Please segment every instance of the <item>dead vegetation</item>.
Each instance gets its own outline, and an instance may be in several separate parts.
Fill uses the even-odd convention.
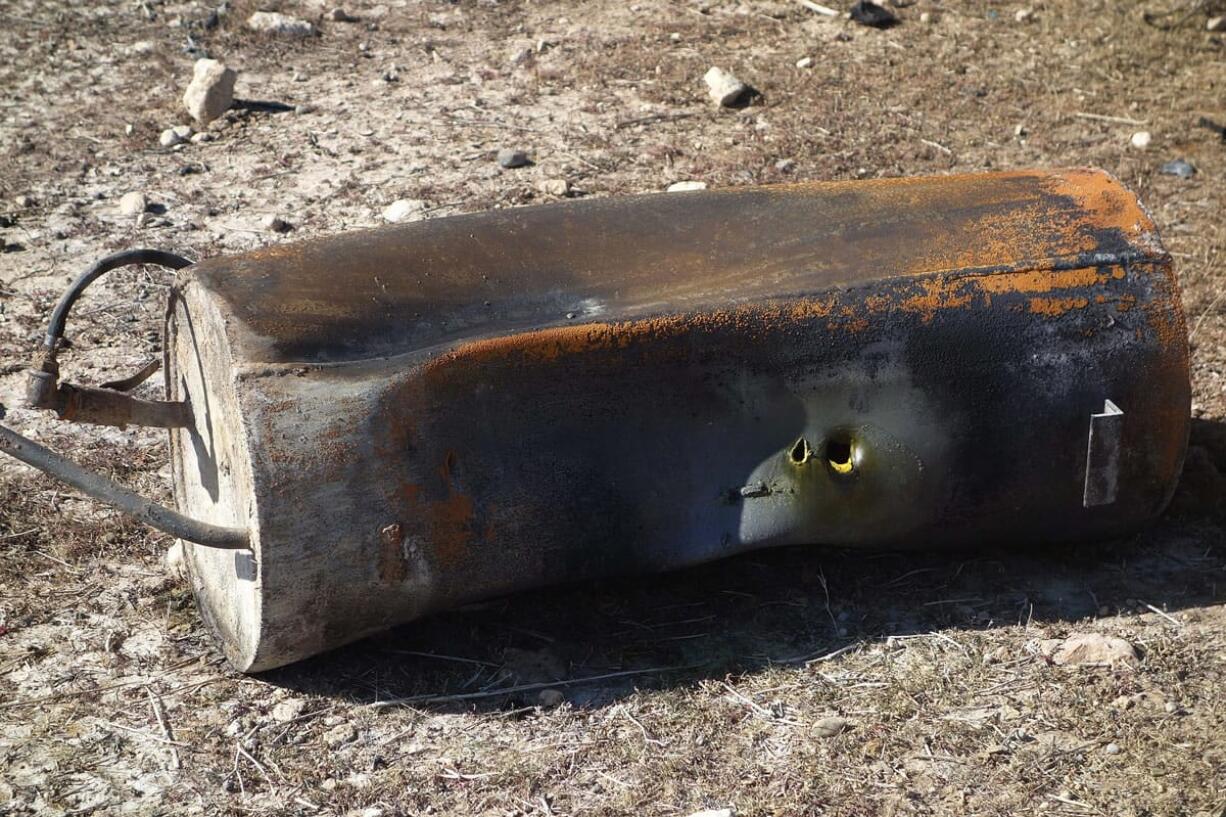
[[[1223,269],[1226,145],[1197,119],[1223,121],[1224,37],[1203,30],[1214,3],[1173,4],[1153,26],[1133,4],[1044,2],[1019,23],[1020,4],[923,2],[897,10],[903,25],[881,32],[826,18],[794,3],[645,0],[632,4],[384,2],[347,5],[361,23],[321,23],[322,37],[288,44],[256,36],[241,25],[256,3],[238,1],[214,29],[205,3],[60,4],[23,0],[0,9],[1,210],[0,301],[0,387],[9,406],[46,313],[71,274],[111,249],[150,244],[199,257],[373,223],[393,199],[425,199],[431,216],[548,200],[536,182],[562,177],[585,195],[632,194],[695,178],[715,186],[1036,166],[1099,165],[1116,174],[1148,204],[1180,271],[1194,350],[1195,424],[1188,469],[1170,514],[1135,540],[1059,550],[874,555],[791,548],[673,574],[530,594],[435,618],[257,679],[229,673],[197,617],[188,591],[160,568],[167,541],[7,462],[0,471],[0,813],[502,814],[664,814],[728,807],[742,815],[987,814],[1222,815],[1226,810],[1226,609],[1223,605],[1226,330]],[[83,302],[64,369],[87,383],[136,368],[157,351],[163,278],[117,274]],[[240,71],[238,97],[315,106],[301,114],[235,109],[215,125],[218,140],[173,151],[157,147],[158,131],[184,120],[177,103],[190,72],[189,43],[225,58]],[[157,498],[167,495],[164,443],[158,434],[72,428],[14,409],[13,425]],[[1122,637],[1141,651],[1136,667],[1053,666],[1036,652],[1038,641],[1080,631]],[[729,68],[763,94],[742,111],[714,111],[700,79],[712,64]],[[138,223],[116,215],[118,198],[139,189],[160,209]],[[501,146],[527,149],[535,165],[502,172],[492,158]],[[1198,168],[1191,180],[1160,174],[1161,164],[1181,157]],[[259,5],[318,20],[323,6],[285,2]],[[294,223],[287,238],[260,226],[269,213]],[[1130,147],[1134,130],[1153,132],[1149,149]],[[509,58],[525,47],[533,57],[518,67]]]

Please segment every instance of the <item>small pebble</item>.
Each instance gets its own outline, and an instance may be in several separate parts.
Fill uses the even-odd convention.
[[[799,69],[807,69],[812,66],[814,61],[811,57],[806,56],[800,59],[795,63],[795,67]]]
[[[1107,744],[1104,748],[1105,753],[1109,755],[1116,755],[1120,753],[1121,749],[1118,744],[1113,742]]]
[[[340,723],[324,733],[323,738],[324,742],[327,746],[335,748],[353,741],[356,737],[356,730],[352,725],[345,723]]]
[[[1130,141],[1133,146],[1139,149],[1145,149],[1151,144],[1152,136],[1150,132],[1146,131],[1139,131],[1132,134]]]
[[[181,541],[175,541],[167,550],[163,556],[163,566],[169,576],[181,581],[185,580],[187,576],[183,545]]]
[[[679,181],[668,186],[667,192],[682,192],[703,190],[707,189],[707,183],[700,181]]]
[[[120,198],[118,205],[119,212],[125,216],[136,216],[144,212],[147,208],[147,200],[144,194],[138,191],[133,191],[125,194]]]
[[[163,130],[159,138],[159,144],[164,147],[171,147],[181,143],[189,139],[193,131],[189,126],[181,125]]]
[[[349,13],[342,8],[332,8],[324,18],[332,22],[345,23],[352,23],[359,22],[359,18]]]
[[[734,811],[730,808],[721,808],[717,809],[712,809],[696,812],[688,816],[690,817],[734,817]]]
[[[1025,23],[1031,20],[1034,15],[1034,10],[1030,8],[1024,8],[1017,11],[1014,16],[1016,22],[1021,23]]]
[[[299,717],[304,713],[306,706],[305,700],[301,699],[289,699],[280,702],[274,706],[271,713],[274,720],[281,723],[286,723],[294,720]]]
[[[669,36],[670,41],[673,43],[680,43],[682,40],[682,35],[678,32],[672,32]]]
[[[544,708],[556,708],[565,702],[565,696],[560,690],[551,688],[540,691],[538,698],[538,705]]]
[[[925,11],[921,13],[919,19],[922,24],[930,24],[935,23],[937,19],[937,15],[932,12]]]
[[[813,726],[813,734],[822,738],[828,738],[837,735],[846,729],[850,722],[844,718],[835,716],[819,719]]]
[[[254,31],[288,37],[307,37],[315,34],[315,28],[311,23],[294,17],[276,12],[266,12],[261,11],[253,13],[248,19],[247,27]]]
[[[189,140],[193,143],[204,143],[213,141],[216,137],[211,132],[201,132],[192,135]]]
[[[725,107],[733,106],[744,96],[748,89],[746,85],[731,73],[717,67],[711,67],[704,76],[704,81],[707,85],[710,97],[720,106]]]
[[[560,197],[564,197],[569,195],[571,188],[569,182],[565,179],[548,179],[537,182],[536,187],[539,191],[545,194]]]
[[[775,162],[774,167],[776,171],[783,173],[788,173],[794,170],[796,164],[794,160],[790,158],[784,158]]]
[[[419,199],[401,199],[393,202],[384,209],[382,213],[384,220],[390,223],[398,223],[419,220],[424,217],[424,211],[426,207],[426,202]]]
[[[522,48],[514,52],[511,56],[509,61],[513,66],[520,67],[526,65],[532,61],[534,55],[531,48]]]
[[[1179,711],[1179,707],[1178,704],[1172,701],[1167,701],[1164,705],[1164,710],[1169,714],[1173,714]]]
[[[511,169],[527,166],[531,163],[527,153],[521,150],[505,148],[498,151],[496,156],[497,162],[502,168]]]
[[[1217,32],[1226,31],[1226,16],[1216,16],[1209,19],[1206,24],[1206,27],[1209,32]]]
[[[313,113],[317,110],[317,105],[306,103],[295,106],[294,111],[296,115],[303,115]]]
[[[1161,170],[1162,174],[1173,175],[1185,179],[1190,178],[1197,173],[1197,169],[1190,163],[1183,159],[1177,159],[1169,162],[1162,165]]]
[[[281,217],[276,215],[268,215],[263,219],[262,223],[265,228],[273,232],[280,233],[286,233],[293,230],[293,225],[289,222]]]
[[[15,205],[20,208],[28,208],[34,206],[35,200],[30,196],[22,194],[17,196],[14,200]]]

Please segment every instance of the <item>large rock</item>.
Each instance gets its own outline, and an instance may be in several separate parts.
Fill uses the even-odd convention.
[[[1072,634],[1064,639],[1052,639],[1042,641],[1039,646],[1040,654],[1049,659],[1053,664],[1062,665],[1099,666],[1111,667],[1123,664],[1135,664],[1139,657],[1135,648],[1127,641],[1120,638],[1091,633]]]
[[[183,103],[189,114],[201,125],[206,125],[221,116],[233,104],[233,92],[237,75],[235,71],[218,60],[208,59],[196,60],[192,79],[183,95]]]

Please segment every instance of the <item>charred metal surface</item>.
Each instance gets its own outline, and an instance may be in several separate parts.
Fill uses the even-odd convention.
[[[820,543],[868,547],[971,546],[985,542],[1073,542],[1127,533],[1159,513],[1173,492],[1187,439],[1190,394],[1185,330],[1170,260],[1134,197],[1104,173],[1076,170],[775,187],[568,203],[414,223],[206,261],[186,272],[169,319],[168,388],[193,407],[190,425],[172,433],[177,500],[188,515],[252,531],[251,565],[202,549],[188,549],[197,596],[236,666],[247,671],[277,666],[443,607],[520,589],[599,576],[669,569],[773,544]],[[1121,409],[1111,490],[1098,491],[1087,424],[1109,399]]]

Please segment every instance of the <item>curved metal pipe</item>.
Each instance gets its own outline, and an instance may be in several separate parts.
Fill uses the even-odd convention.
[[[90,496],[114,507],[140,521],[180,539],[209,547],[224,549],[247,549],[250,545],[249,533],[244,529],[219,526],[195,520],[142,497],[106,477],[83,468],[75,463],[0,424],[0,451],[51,475]],[[4,417],[4,408],[0,405],[0,418]]]
[[[52,350],[63,336],[67,318],[71,309],[85,289],[100,276],[114,269],[125,266],[141,264],[153,264],[177,270],[191,265],[191,261],[173,253],[150,249],[135,249],[112,254],[101,259],[91,266],[74,281],[63,295],[52,313],[44,344],[46,349]]]

